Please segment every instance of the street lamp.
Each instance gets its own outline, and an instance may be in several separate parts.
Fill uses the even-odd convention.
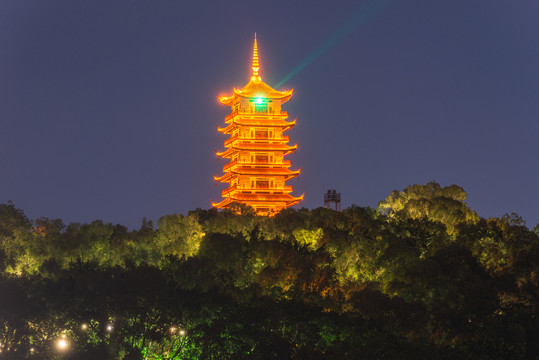
[[[65,334],[58,339],[57,338],[56,345],[57,349],[61,351],[65,351],[69,347],[69,343],[67,338]]]

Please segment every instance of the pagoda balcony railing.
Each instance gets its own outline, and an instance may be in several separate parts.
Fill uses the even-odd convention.
[[[267,112],[259,113],[261,112],[250,112],[246,110],[245,111],[240,109],[240,111],[236,111],[232,112],[225,117],[225,122],[226,122],[236,115],[243,115],[264,116],[268,115],[279,116],[283,116],[288,117],[288,111],[274,112],[271,113]]]
[[[293,191],[293,189],[291,185],[286,185],[288,186],[278,187],[270,187],[266,189],[269,189],[270,191],[285,192],[289,192]]]
[[[290,136],[286,135],[285,136],[281,136],[280,138],[275,137],[269,138],[271,137],[247,137],[233,136],[230,138],[224,141],[224,145],[225,147],[236,141],[246,141],[258,143],[258,142],[263,143],[286,143],[289,141],[289,137]]]
[[[247,166],[252,166],[256,167],[257,166],[262,165],[265,167],[287,167],[291,166],[291,162],[290,160],[286,160],[279,163],[274,161],[275,162],[265,161],[245,162],[241,164],[245,164]],[[271,166],[266,166],[269,165]]]
[[[272,192],[281,192],[288,193],[293,191],[293,187],[290,185],[285,186],[281,187],[262,186],[258,186],[254,188],[235,185],[234,185],[227,188],[222,191],[222,196],[225,197],[229,195],[233,192],[236,191],[248,192],[255,193],[259,190],[266,190]]]
[[[232,185],[234,186],[231,186],[227,188],[222,191],[222,196],[225,197],[232,192],[238,189],[237,185]]]
[[[276,141],[281,142],[283,141],[288,142],[289,140],[289,136],[282,136],[278,138],[279,137],[260,136],[256,137],[256,136],[253,138],[249,138],[249,140],[255,140],[253,141],[261,140],[265,142],[269,140],[270,141]]]
[[[237,164],[238,164],[238,160],[234,160],[228,163],[223,166],[223,171],[225,172],[229,170],[230,168],[231,167]]]
[[[233,160],[223,166],[223,170],[224,172],[228,171],[233,167],[237,165],[249,166],[250,167],[262,165],[265,167],[290,167],[291,165],[291,160],[285,160],[281,162],[260,161],[256,162],[248,162],[236,160]]]

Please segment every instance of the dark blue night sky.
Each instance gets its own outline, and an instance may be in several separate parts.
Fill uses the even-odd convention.
[[[213,151],[223,149],[223,139],[216,130],[230,109],[220,106],[216,96],[232,93],[232,87],[241,88],[249,81],[253,33],[257,32],[263,80],[274,87],[338,29],[368,1],[138,1],[0,1],[0,202],[11,200],[31,218],[42,216],[85,223],[97,219],[138,228],[143,217],[156,220],[163,215],[210,207],[210,201],[220,201],[223,184],[215,185],[212,175],[221,173],[223,163]],[[539,4],[536,0],[510,1],[505,0],[393,1],[351,31],[278,89],[296,89],[285,110],[299,122],[289,133],[292,144],[299,143],[298,152],[291,157],[293,168],[303,168],[300,178],[291,181],[296,196],[305,192],[305,208],[321,207],[325,190],[333,187],[342,193],[344,207],[354,204],[373,207],[393,190],[434,180],[443,185],[458,184],[468,192],[468,204],[484,218],[516,212],[532,227],[539,222]]]

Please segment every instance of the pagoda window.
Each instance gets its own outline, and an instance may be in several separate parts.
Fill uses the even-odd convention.
[[[269,189],[269,181],[265,178],[257,178],[256,181],[256,189]]]
[[[255,139],[268,139],[268,130],[266,129],[255,129]]]
[[[269,133],[269,138],[273,138],[273,133],[271,130]]]
[[[254,102],[254,105],[255,113],[267,113],[268,105],[268,100],[261,97],[257,97],[256,99],[252,100],[250,100]]]
[[[255,162],[258,163],[267,164],[268,162],[268,154],[266,153],[257,153],[255,156]]]
[[[271,188],[275,187],[274,186],[274,182],[272,180],[270,183]]]

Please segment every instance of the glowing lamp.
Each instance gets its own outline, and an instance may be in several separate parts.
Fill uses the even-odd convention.
[[[59,339],[57,340],[56,345],[57,348],[62,351],[67,349],[69,347],[69,343],[67,339],[66,340],[65,335],[64,335]]]

